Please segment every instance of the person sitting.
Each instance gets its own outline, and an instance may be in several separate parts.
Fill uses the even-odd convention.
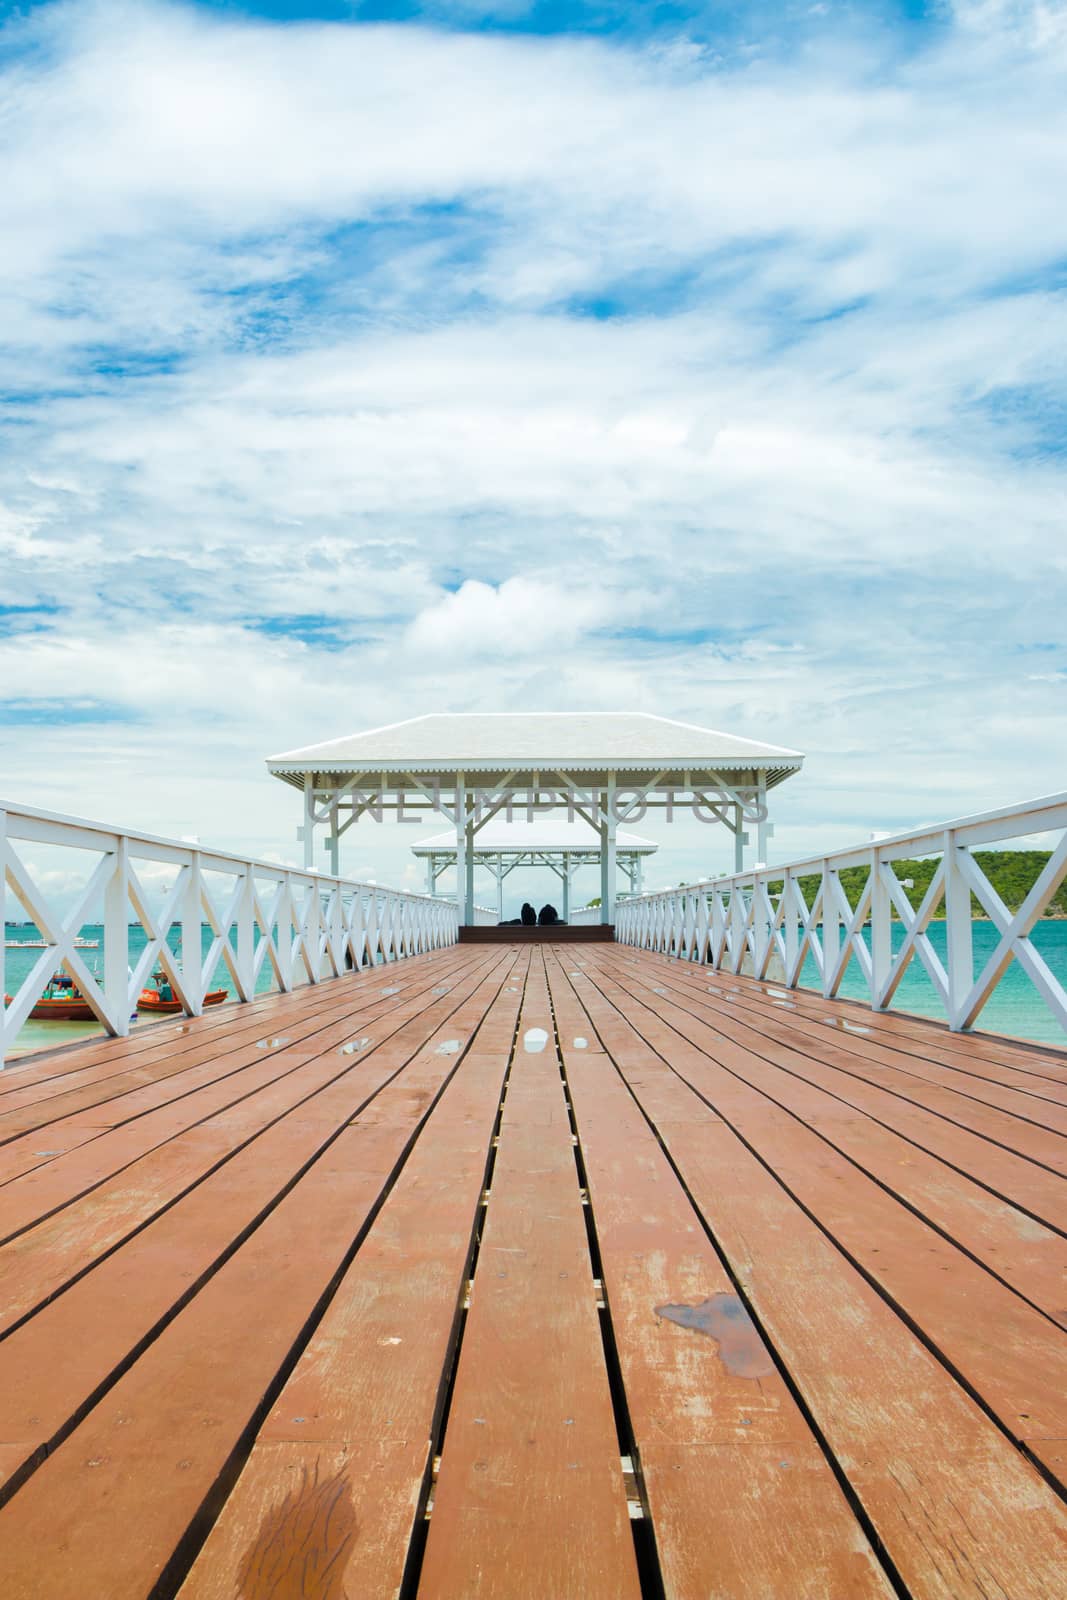
[[[547,926],[553,926],[559,924],[559,918],[556,909],[550,903],[546,903],[541,909],[538,919],[540,925]]]
[[[521,909],[521,924],[531,926],[537,924],[537,914],[531,903],[525,902]]]

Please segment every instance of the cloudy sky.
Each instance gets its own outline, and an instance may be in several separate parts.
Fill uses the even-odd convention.
[[[0,7],[0,793],[6,798],[263,852],[294,855],[295,795],[264,775],[265,754],[431,710],[641,709],[802,748],[809,764],[778,805],[777,858],[1064,788],[1067,369],[1067,9],[1052,0],[722,5],[569,0],[188,5],[61,2]],[[676,849],[666,876],[727,866],[727,844],[705,837]],[[364,832],[344,865],[404,871],[404,854]]]

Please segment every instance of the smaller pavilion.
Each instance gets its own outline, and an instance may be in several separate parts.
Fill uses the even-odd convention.
[[[580,868],[600,865],[602,844],[597,830],[581,821],[539,819],[532,824],[491,821],[475,835],[472,853],[473,866],[486,868],[496,880],[498,920],[503,920],[504,879],[521,867],[548,867],[561,880],[562,921],[570,922],[572,882]],[[457,866],[458,848],[455,831],[450,830],[419,841],[412,847],[414,856],[426,862],[426,893],[436,895],[438,880],[446,871]],[[642,891],[643,861],[658,849],[656,842],[620,829],[616,841],[616,868],[627,880],[629,893],[638,895]]]

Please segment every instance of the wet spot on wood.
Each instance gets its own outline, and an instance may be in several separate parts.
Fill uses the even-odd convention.
[[[357,1040],[351,1041],[341,1046],[338,1052],[345,1055],[352,1055],[364,1049],[371,1044],[372,1040],[368,1037],[364,1037]]]
[[[241,1560],[236,1593],[245,1600],[344,1600],[344,1571],[359,1530],[355,1511],[343,1468],[320,1482],[317,1465],[313,1473],[303,1470],[300,1484],[266,1514],[254,1539]]]
[[[539,1053],[544,1050],[548,1039],[548,1033],[543,1028],[532,1028],[527,1030],[524,1036],[524,1048],[527,1053]]]
[[[588,1047],[588,1041],[583,1037],[579,1036],[574,1038],[573,1043],[574,1048],[580,1049],[584,1049]]]
[[[718,1293],[695,1305],[671,1304],[656,1306],[655,1311],[657,1316],[715,1340],[719,1347],[719,1356],[727,1370],[733,1375],[753,1379],[771,1375],[776,1370],[769,1354],[743,1303],[738,1296],[728,1293]]]
[[[457,1039],[449,1039],[441,1042],[437,1047],[435,1053],[439,1055],[450,1055],[458,1053],[461,1047],[461,1041]]]

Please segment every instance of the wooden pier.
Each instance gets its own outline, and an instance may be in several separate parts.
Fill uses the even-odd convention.
[[[1059,1055],[813,997],[617,945],[515,941],[462,945],[28,1062],[0,1077],[0,1594],[4,1600],[412,1600],[869,1600],[1061,1600],[1067,1589],[1066,1059]]]

